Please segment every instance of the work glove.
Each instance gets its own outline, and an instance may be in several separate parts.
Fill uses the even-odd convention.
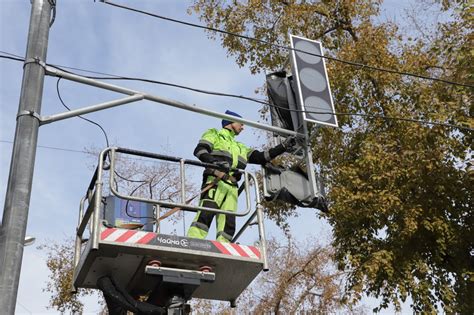
[[[269,162],[264,165],[265,169],[271,174],[281,174],[281,168],[272,164],[272,163]]]
[[[217,161],[213,163],[217,168],[217,169],[226,173],[228,173],[230,170],[231,166],[229,162],[227,161]]]
[[[297,147],[297,143],[296,138],[295,136],[289,136],[281,143],[283,146],[286,152],[292,153],[292,152],[296,151]]]
[[[317,197],[317,201],[314,207],[325,213],[327,213],[329,212],[328,203],[325,197],[320,196],[322,197]]]

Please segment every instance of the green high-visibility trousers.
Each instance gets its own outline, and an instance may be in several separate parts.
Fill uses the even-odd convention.
[[[204,211],[199,211],[196,216],[188,231],[187,236],[201,239],[205,239],[208,233],[212,220],[216,214],[217,219],[216,240],[223,242],[230,242],[235,232],[235,228],[236,224],[235,215],[229,214],[217,214]],[[234,213],[237,211],[238,187],[227,183],[220,179],[216,185],[206,192],[201,198],[199,206],[224,210]],[[203,188],[214,180],[214,176],[208,176]]]

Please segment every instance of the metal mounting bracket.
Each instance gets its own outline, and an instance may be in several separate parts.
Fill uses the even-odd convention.
[[[194,270],[190,270],[174,268],[165,267],[145,266],[145,273],[150,275],[154,275],[163,276],[163,282],[177,283],[197,285],[200,285],[201,281],[209,282],[213,282],[215,279],[215,273],[211,272],[207,272]]]

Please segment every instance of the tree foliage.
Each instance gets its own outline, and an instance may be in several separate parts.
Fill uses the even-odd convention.
[[[257,294],[258,302],[252,311],[256,313],[264,313],[287,314],[313,312],[324,314],[333,313],[346,307],[343,297],[342,274],[335,268],[332,248],[318,245],[315,240],[305,240],[306,244],[297,243],[289,236],[284,245],[274,239],[268,242],[269,260],[271,267],[267,273],[263,273],[260,279],[254,286],[261,294]]]
[[[342,283],[344,274],[336,269],[333,258],[333,249],[329,246],[321,246],[314,239],[305,244],[297,243],[289,234],[283,243],[273,239],[268,242],[268,257],[270,270],[261,274],[242,294],[237,301],[236,313],[251,314],[284,314],[307,313],[327,314],[341,312],[353,314],[363,313],[362,309],[353,309],[351,304],[346,301],[343,295],[344,287]],[[199,314],[230,314],[229,303],[216,303],[206,300],[200,300],[193,303],[192,310]]]
[[[340,128],[322,128],[312,142],[313,156],[327,179],[331,209],[327,217],[333,229],[335,253],[340,269],[348,272],[347,298],[358,300],[364,293],[380,299],[379,310],[391,303],[400,308],[400,302],[411,296],[413,310],[417,312],[435,312],[440,307],[446,312],[472,313],[474,309],[474,274],[473,257],[469,254],[474,248],[472,237],[474,231],[473,182],[465,173],[465,162],[472,158],[472,131],[441,126],[388,119],[395,117],[440,122],[473,128],[472,88],[366,69],[328,60],[327,65],[337,112],[359,114],[338,116]],[[326,55],[363,64],[441,78],[466,84],[473,85],[472,10],[466,1],[426,1],[422,4],[444,16],[429,29],[412,29],[409,35],[400,31],[400,25],[380,18],[380,1],[346,0],[299,1],[293,0],[271,1],[213,1],[195,0],[189,11],[196,13],[208,26],[256,38],[261,41],[251,41],[230,35],[210,33],[210,37],[218,39],[240,66],[248,66],[252,73],[281,69],[284,65],[288,52],[263,42],[288,46],[288,33],[319,40],[323,43]],[[431,17],[414,12],[414,25],[424,25]],[[271,217],[286,218],[272,212]],[[280,207],[272,210],[284,212]]]
[[[80,289],[74,294],[72,293],[73,285],[73,269],[74,243],[73,239],[68,239],[58,243],[53,242],[38,246],[39,249],[47,251],[48,254],[46,262],[47,266],[50,271],[49,279],[43,291],[50,293],[51,295],[49,303],[49,307],[55,309],[61,313],[68,312],[73,314],[78,313],[82,313],[84,306],[80,299],[82,297],[93,294],[95,291],[88,289]]]

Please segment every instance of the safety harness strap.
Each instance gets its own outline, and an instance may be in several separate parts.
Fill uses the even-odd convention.
[[[215,176],[215,179],[211,182],[205,187],[197,194],[191,197],[190,199],[186,200],[185,204],[188,204],[198,196],[203,194],[209,190],[217,184],[219,180],[222,180],[230,182],[235,185],[237,182],[236,178],[224,172],[217,170],[213,170],[212,174]],[[160,217],[157,221],[159,222],[167,218],[182,209],[179,207],[175,207]]]
[[[219,180],[223,180],[231,183],[235,185],[238,182],[236,178],[233,176],[221,171],[215,169],[213,170],[212,171],[212,175],[219,179]]]

